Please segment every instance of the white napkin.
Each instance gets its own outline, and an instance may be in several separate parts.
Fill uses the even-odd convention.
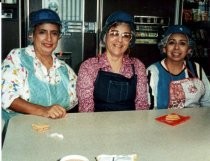
[[[108,155],[102,154],[96,157],[97,161],[137,161],[137,155],[136,154],[126,155]]]

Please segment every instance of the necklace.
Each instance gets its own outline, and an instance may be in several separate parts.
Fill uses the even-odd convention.
[[[53,61],[52,56],[48,57],[44,57],[39,54],[36,55],[38,60],[40,60],[40,61],[47,69],[48,70],[52,67],[53,63]]]

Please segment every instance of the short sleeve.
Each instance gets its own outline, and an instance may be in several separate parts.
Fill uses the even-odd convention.
[[[20,59],[20,51],[19,49],[15,49],[11,51],[5,59],[2,64],[1,73],[2,71],[1,93],[2,101],[1,99],[1,104],[2,108],[6,109],[9,108],[9,107],[14,100],[22,95],[24,88],[25,90],[24,85],[26,82],[26,75],[27,75],[26,71],[22,65]]]

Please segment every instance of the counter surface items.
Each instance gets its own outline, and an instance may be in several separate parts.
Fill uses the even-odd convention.
[[[2,161],[56,161],[67,155],[81,155],[86,157],[91,161],[95,161],[95,157],[102,154],[112,155],[133,154],[138,154],[138,161],[210,161],[210,108],[185,108],[187,109],[175,110],[155,110],[133,111],[111,112],[79,113],[69,113],[64,119],[50,119],[36,116],[26,115],[20,115],[16,116],[10,120],[2,149]],[[157,121],[156,118],[173,112],[185,116],[190,116],[190,119],[176,126],[171,126]],[[38,132],[32,128],[32,124],[46,124],[50,126],[45,132]]]

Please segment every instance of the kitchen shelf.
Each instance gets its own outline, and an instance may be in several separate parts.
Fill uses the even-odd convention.
[[[142,16],[136,15],[134,16],[134,20],[136,27],[136,44],[157,44],[158,42],[158,40],[162,34],[164,28],[168,27],[168,26],[170,22],[170,18],[166,17],[150,16]]]

